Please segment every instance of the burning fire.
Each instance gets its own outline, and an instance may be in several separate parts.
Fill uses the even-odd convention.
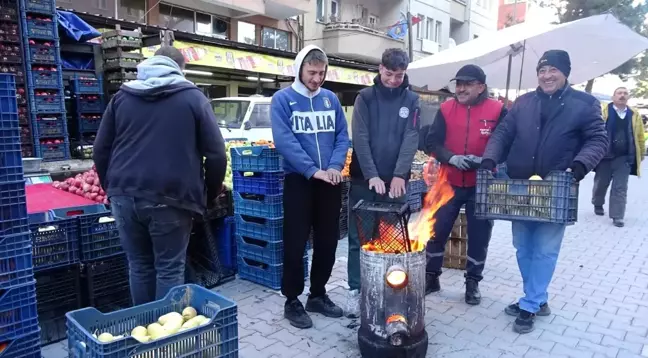
[[[425,250],[426,244],[434,235],[434,225],[436,221],[435,215],[439,208],[446,204],[454,195],[454,191],[447,179],[447,168],[441,167],[436,174],[436,181],[434,178],[436,169],[435,165],[435,159],[431,158],[424,168],[426,183],[434,182],[432,187],[425,196],[423,208],[415,222],[411,223],[409,230],[411,251],[420,251]],[[365,250],[380,253],[400,253],[405,246],[401,238],[391,237],[382,237],[369,242],[361,247]],[[379,224],[379,232],[383,233],[388,232],[393,232],[392,224],[381,220]]]

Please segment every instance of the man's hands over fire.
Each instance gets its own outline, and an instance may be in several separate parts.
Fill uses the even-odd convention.
[[[369,180],[369,190],[375,190],[377,194],[384,195],[386,191],[385,183],[378,177],[374,177]]]
[[[398,177],[394,177],[391,182],[390,187],[389,197],[392,198],[398,198],[406,194],[405,180],[402,178]]]

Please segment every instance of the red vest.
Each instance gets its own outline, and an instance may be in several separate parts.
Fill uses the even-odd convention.
[[[462,105],[454,99],[449,100],[441,104],[440,108],[446,123],[446,128],[445,147],[454,154],[461,155],[468,155],[470,154],[481,157],[485,150],[488,140],[496,126],[504,104],[496,100],[488,98],[474,106],[470,106]],[[476,171],[472,170],[466,171],[462,171],[449,164],[445,164],[449,167],[448,178],[452,186],[465,187],[474,187],[476,184]]]

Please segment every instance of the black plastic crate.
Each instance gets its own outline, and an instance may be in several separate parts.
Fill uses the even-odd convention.
[[[0,26],[0,41],[7,43],[21,44],[21,36],[20,29],[18,23],[2,23]]]
[[[66,319],[65,314],[70,311],[76,310],[82,307],[82,298],[84,293],[81,286],[80,268],[78,264],[51,269],[35,273],[38,308],[39,322],[41,329],[41,344],[45,345],[57,342],[65,339],[67,335],[66,328]]]
[[[82,276],[82,280],[85,293],[85,299],[83,305],[97,308],[100,311],[106,313],[132,306],[129,283],[129,268],[126,256],[122,254],[88,263],[83,265]]]
[[[187,257],[187,263],[185,269],[185,282],[196,284],[209,289],[216,287],[236,279],[236,269],[226,269],[224,268],[218,271],[215,271],[208,267],[211,263],[206,259],[194,256]]]
[[[552,171],[545,178],[523,179],[513,179],[495,178],[492,173],[486,170],[478,170],[475,203],[475,216],[480,218],[494,220],[513,220],[565,224],[572,224],[577,221],[578,203],[578,183],[573,179],[573,174],[565,171]]]
[[[0,20],[5,21],[15,22],[19,17],[19,7],[16,0],[0,0]]]
[[[29,214],[32,247],[33,251],[33,260],[34,270],[43,270],[63,266],[79,263],[78,233],[78,226],[75,219],[55,219],[51,212],[43,212]]]
[[[0,44],[0,64],[20,64],[24,63],[23,58],[22,49],[20,45],[16,44]]]

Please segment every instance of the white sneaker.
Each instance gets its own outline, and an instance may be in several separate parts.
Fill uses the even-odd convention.
[[[345,309],[345,313],[348,318],[359,318],[360,314],[360,294],[359,290],[348,290],[347,301]]]

